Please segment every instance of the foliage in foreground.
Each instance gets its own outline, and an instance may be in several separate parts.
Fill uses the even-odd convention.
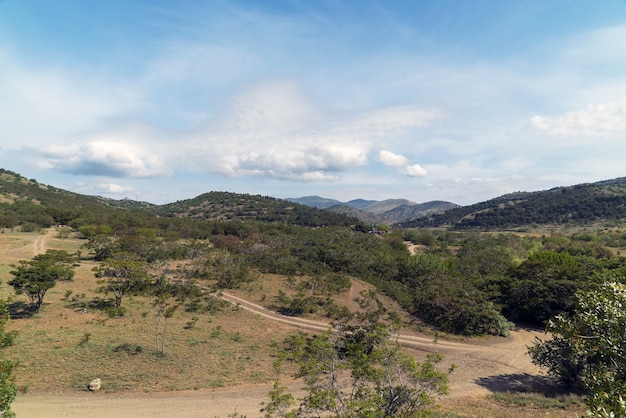
[[[548,369],[549,373],[567,384],[579,384],[589,393],[586,401],[591,416],[626,416],[626,399],[622,398],[626,391],[626,340],[623,333],[626,327],[626,285],[615,282],[607,282],[598,286],[596,290],[577,294],[577,307],[572,315],[559,315],[549,322],[545,332],[553,333],[552,339],[546,341],[538,340],[529,350],[533,363]]]
[[[448,376],[451,371],[441,372],[437,367],[443,356],[431,353],[422,364],[401,350],[401,346],[389,331],[390,325],[383,320],[383,309],[379,305],[365,314],[358,315],[358,320],[353,323],[349,321],[337,325],[323,334],[311,337],[301,333],[286,340],[285,357],[299,367],[296,377],[303,378],[306,393],[296,409],[290,409],[294,399],[278,381],[270,393],[270,401],[262,411],[265,417],[304,417],[315,416],[352,417],[412,417],[428,415],[437,396],[448,394]],[[395,332],[398,328],[397,322],[392,321],[391,329]]]
[[[13,361],[2,356],[0,359],[0,416],[5,417],[14,417],[15,415],[11,410],[11,405],[15,398],[17,393],[15,370],[16,366]],[[5,328],[9,320],[9,310],[6,301],[0,299],[0,350],[13,344],[16,335],[16,331],[6,331]]]

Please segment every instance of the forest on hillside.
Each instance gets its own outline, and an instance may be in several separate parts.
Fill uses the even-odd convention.
[[[401,223],[397,226],[404,228],[428,228],[446,226],[456,230],[478,229],[485,230],[496,230],[543,225],[588,225],[599,221],[613,223],[620,222],[626,218],[626,179],[621,178],[616,180],[565,187],[561,187],[545,191],[530,193],[514,193],[472,205],[452,209],[442,213]]]
[[[194,268],[174,276],[188,280],[208,280],[218,288],[234,288],[255,280],[259,274],[270,273],[283,276],[291,291],[267,302],[268,307],[293,315],[317,312],[332,316],[343,314],[333,304],[332,295],[344,289],[350,277],[362,279],[397,301],[408,313],[445,332],[470,335],[481,334],[507,335],[514,323],[541,326],[556,314],[572,311],[574,292],[596,286],[601,277],[626,278],[626,259],[618,250],[626,246],[626,234],[618,229],[569,235],[525,236],[507,233],[461,232],[407,228],[376,234],[352,218],[266,197],[241,195],[219,192],[200,196],[196,199],[163,206],[159,211],[122,208],[111,203],[43,186],[33,181],[5,174],[14,181],[2,183],[4,195],[14,195],[13,201],[0,202],[0,227],[28,231],[57,226],[60,234],[76,234],[85,240],[85,250],[79,255],[103,262],[123,256],[147,264],[175,261]],[[213,219],[208,214],[211,206],[219,206],[219,213],[239,213],[238,217]],[[414,243],[419,250],[414,254],[409,251],[406,242]],[[560,196],[576,192],[575,188],[552,193]],[[618,195],[605,198],[623,198]]]

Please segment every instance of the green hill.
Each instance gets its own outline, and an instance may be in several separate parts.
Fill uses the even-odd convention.
[[[209,192],[191,199],[183,200],[173,203],[151,208],[150,212],[166,217],[181,217],[208,220],[227,220],[273,222],[282,222],[290,224],[308,226],[323,226],[327,225],[346,226],[358,224],[358,220],[348,215],[330,212],[288,201],[260,195],[253,195],[224,192]]]
[[[477,204],[455,208],[439,214],[400,223],[395,226],[402,228],[429,227],[444,227],[452,229],[471,229],[498,230],[543,225],[576,226],[588,225],[596,223],[612,223],[626,220],[626,177],[616,179],[567,187],[559,187],[544,191],[534,192],[521,192],[509,194]]]
[[[126,199],[117,200],[95,196],[82,195],[43,184],[10,171],[0,169],[0,227],[11,228],[18,226],[47,227],[64,224],[76,227],[86,224],[120,223],[125,218],[145,219],[138,224],[146,224],[147,219],[159,217],[220,221],[228,220],[235,221],[281,222],[295,225],[312,226],[334,225],[338,226],[357,225],[359,221],[349,216],[321,210],[294,203],[265,196],[218,192],[205,193],[195,198],[159,206],[153,204]],[[126,224],[132,225],[135,221]]]

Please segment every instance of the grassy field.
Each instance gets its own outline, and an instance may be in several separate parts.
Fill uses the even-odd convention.
[[[188,313],[181,306],[168,322],[166,334],[164,354],[158,352],[155,339],[155,312],[150,299],[143,297],[124,297],[123,304],[128,310],[123,318],[110,318],[100,311],[87,308],[92,301],[105,296],[95,292],[97,285],[92,270],[96,263],[84,261],[77,270],[73,282],[60,282],[46,294],[44,304],[40,312],[31,316],[20,317],[23,306],[29,300],[24,296],[15,297],[11,305],[15,315],[9,327],[18,331],[16,345],[5,350],[7,356],[19,361],[18,385],[33,391],[47,391],[84,390],[92,378],[100,377],[106,391],[163,391],[208,388],[268,381],[274,377],[272,362],[276,344],[293,331],[278,324],[269,323],[230,304],[215,313]],[[0,269],[3,295],[10,295],[12,290],[6,283],[12,278],[9,265],[16,262],[20,255],[33,256],[31,249],[35,236],[16,234],[12,236],[4,234],[0,243],[4,251],[0,251]],[[82,242],[75,239],[57,239],[52,235],[47,242],[46,247],[71,251],[79,248]]]
[[[10,324],[10,329],[18,330],[16,345],[5,350],[5,355],[20,362],[17,384],[30,393],[64,393],[87,390],[88,383],[95,378],[102,378],[103,391],[117,393],[177,391],[224,387],[272,381],[275,375],[272,365],[275,352],[280,342],[295,330],[284,325],[261,318],[234,305],[228,305],[214,313],[186,312],[181,306],[168,323],[164,353],[158,353],[155,337],[155,317],[151,299],[143,297],[127,297],[122,303],[128,310],[123,318],[110,318],[101,311],[89,308],[90,304],[104,295],[95,291],[97,284],[92,269],[96,263],[83,260],[72,282],[59,282],[46,296],[41,312],[30,316],[18,316],[27,301],[25,296],[13,297],[12,308],[17,314]],[[547,404],[539,394],[522,404],[517,401],[518,395],[494,397],[479,396],[458,398],[453,396],[442,401],[442,417],[489,417],[580,416],[585,410],[578,401]],[[21,259],[32,259],[36,242],[42,235],[4,232],[0,237],[0,292],[4,297],[12,295],[12,288],[5,284],[12,278],[10,265]],[[269,274],[237,291],[241,297],[260,303],[275,296],[276,290],[286,278]],[[46,236],[45,247],[77,251],[84,241],[73,238],[58,239],[52,231]],[[352,294],[347,292],[336,299],[353,308]],[[366,285],[360,282],[354,288],[358,290]]]

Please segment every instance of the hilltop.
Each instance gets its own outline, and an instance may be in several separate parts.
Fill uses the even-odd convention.
[[[626,177],[535,192],[516,192],[467,206],[461,206],[445,201],[432,201],[419,204],[406,199],[390,199],[380,201],[357,199],[345,202],[314,196],[300,198],[280,199],[266,196],[221,192],[208,192],[194,198],[161,205],[124,199],[118,200],[96,196],[82,195],[40,183],[7,170],[0,169],[0,227],[11,227],[24,224],[44,227],[69,223],[80,218],[81,222],[96,222],[118,217],[120,209],[126,218],[155,216],[173,218],[220,221],[243,221],[278,222],[304,226],[349,225],[365,230],[371,225],[388,224],[398,228],[432,228],[497,230],[526,228],[546,225],[562,227],[587,226],[594,224],[607,225],[622,222],[626,217]]]
[[[602,224],[607,225],[622,222],[626,219],[626,176],[615,179],[566,187],[558,187],[543,191],[510,193],[481,203],[450,209],[446,212],[398,223],[396,226],[400,228],[448,228],[457,230],[466,229],[498,230],[530,227],[542,225],[567,226],[588,226],[594,224]]]
[[[359,220],[348,216],[265,196],[220,192],[209,192],[194,198],[163,205],[158,205],[126,199],[117,200],[96,196],[83,195],[40,183],[34,179],[28,179],[14,172],[0,169],[0,227],[12,228],[17,225],[47,227],[58,225],[113,222],[111,218],[142,218],[159,217],[219,221],[242,221],[279,222],[309,226],[336,225],[359,225]]]
[[[289,198],[285,200],[334,212],[346,214],[359,219],[364,222],[378,224],[384,223],[392,225],[404,221],[437,213],[441,213],[460,206],[454,203],[443,201],[432,201],[419,204],[406,199],[388,199],[380,201],[360,199],[356,199],[345,202],[316,196],[309,196],[298,198]]]

